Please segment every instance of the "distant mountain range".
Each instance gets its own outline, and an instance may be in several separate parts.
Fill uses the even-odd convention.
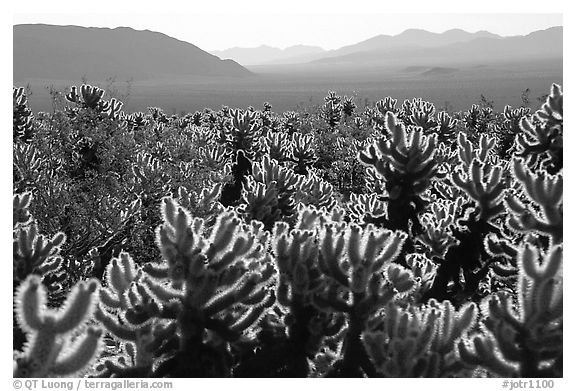
[[[325,53],[325,50],[317,46],[297,45],[282,49],[277,48],[265,45],[253,48],[244,48],[236,47],[220,51],[211,51],[211,54],[215,55],[223,59],[231,59],[243,65],[254,65],[280,63],[284,64],[297,63],[303,62],[318,58],[318,55]]]
[[[451,60],[459,63],[480,61],[484,63],[506,60],[512,61],[525,58],[551,58],[562,57],[562,27],[553,27],[546,30],[537,31],[525,36],[504,37],[485,31],[470,33],[460,29],[452,29],[440,34],[418,29],[409,29],[397,35],[379,35],[363,41],[334,50],[325,51],[317,47],[312,47],[308,52],[290,56],[290,48],[283,50],[267,46],[261,46],[257,48],[235,48],[212,53],[222,58],[232,59],[245,66],[280,64],[304,64],[309,63],[338,64],[356,67],[361,67],[365,65],[390,64],[412,60],[422,61],[431,65],[443,64],[447,66]]]
[[[451,30],[441,34],[430,33],[422,30],[408,30],[395,37],[382,36],[334,51],[330,52],[314,62],[345,67],[354,67],[384,65],[407,65],[411,63],[425,64],[429,66],[483,64],[528,60],[561,59],[563,55],[563,27],[553,27],[548,29],[534,32],[524,36],[502,37],[485,32],[473,34],[467,33],[460,30]]]
[[[282,50],[265,45],[255,48],[234,48],[210,54],[194,45],[157,32],[121,27],[112,29],[35,24],[13,26],[14,81],[28,79],[79,80],[85,75],[89,80],[104,80],[111,77],[138,80],[165,78],[175,80],[182,76],[213,77],[219,78],[251,76],[255,72],[306,72],[325,75],[330,71],[356,73],[360,70],[378,72],[384,68],[393,69],[402,74],[411,67],[422,67],[421,76],[448,76],[458,72],[460,66],[475,66],[520,61],[552,60],[561,64],[562,55],[563,27],[556,27],[534,32],[524,36],[503,37],[486,31],[471,33],[457,29],[436,33],[415,29],[407,30],[397,35],[380,35],[355,44],[328,51],[316,46],[297,45]]]
[[[65,80],[79,80],[84,76],[94,80],[104,80],[110,77],[141,80],[150,78],[167,77],[178,75],[228,77],[250,76],[251,72],[232,60],[223,60],[187,42],[181,41],[161,33],[149,31],[139,31],[125,27],[111,29],[103,28],[34,24],[13,26],[13,49],[14,79],[31,78]]]

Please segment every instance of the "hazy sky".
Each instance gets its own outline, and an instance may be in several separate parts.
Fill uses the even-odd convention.
[[[379,34],[397,34],[409,28],[418,28],[440,33],[453,28],[460,28],[470,32],[485,30],[505,36],[523,34],[553,26],[562,25],[562,14],[538,12],[542,7],[527,0],[517,1],[482,1],[482,7],[463,6],[464,1],[418,1],[410,0],[394,4],[388,1],[348,0],[302,0],[268,1],[246,0],[233,2],[218,0],[201,6],[194,2],[177,2],[170,0],[124,2],[101,0],[97,3],[105,6],[90,8],[80,2],[37,2],[28,0],[17,6],[13,15],[13,24],[32,23],[109,27],[127,26],[140,30],[146,29],[160,32],[194,44],[205,50],[220,50],[236,46],[243,47],[254,47],[264,44],[283,48],[297,44],[317,45],[327,49],[333,49],[364,40]],[[546,4],[545,12],[556,12]],[[495,10],[489,9],[493,3]],[[519,14],[518,12],[536,12]]]

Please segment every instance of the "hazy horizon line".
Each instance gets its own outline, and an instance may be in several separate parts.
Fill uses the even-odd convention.
[[[40,24],[58,26],[72,26],[110,29],[126,27],[138,31],[149,31],[161,33],[173,38],[193,44],[208,52],[229,50],[234,48],[249,49],[267,46],[283,50],[298,45],[319,47],[326,51],[335,50],[379,36],[395,36],[412,29],[423,30],[437,34],[441,34],[451,30],[461,30],[472,34],[485,31],[504,37],[521,36],[554,27],[563,27],[563,14],[446,14],[398,13],[397,16],[409,14],[410,18],[387,18],[388,22],[383,25],[378,18],[393,14],[381,14],[353,15],[352,19],[346,21],[345,28],[340,28],[343,24],[342,15],[297,15],[301,26],[297,31],[284,25],[290,22],[281,19],[265,18],[261,15],[257,26],[241,24],[235,18],[225,19],[231,15],[219,15],[216,23],[210,18],[197,18],[193,25],[181,21],[184,15],[159,15],[154,19],[149,19],[147,15],[103,15],[98,20],[95,15],[51,14],[13,14],[13,25],[32,24]],[[424,18],[433,14],[435,18]]]

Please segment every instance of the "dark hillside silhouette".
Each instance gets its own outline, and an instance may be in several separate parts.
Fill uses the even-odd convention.
[[[111,28],[89,28],[74,26],[35,25],[17,25],[13,26],[14,58],[14,79],[28,78],[78,80],[84,76],[94,79],[105,79],[111,77],[139,80],[160,77],[172,77],[177,75],[231,77],[247,76],[252,73],[232,60],[222,60],[189,43],[172,38],[164,34],[147,30],[139,31],[127,27]]]

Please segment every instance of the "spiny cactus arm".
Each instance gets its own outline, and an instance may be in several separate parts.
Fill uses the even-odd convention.
[[[425,131],[436,127],[438,124],[434,117],[435,109],[434,105],[429,102],[419,101],[413,108],[412,113],[409,118],[410,123],[416,126],[421,127]]]
[[[226,213],[219,216],[209,239],[208,238],[209,246],[206,255],[207,258],[212,259],[225,250],[231,245],[234,238],[240,230],[241,221],[238,217],[231,213]]]
[[[13,248],[14,266],[17,278],[20,280],[25,278],[29,274],[42,265],[48,258],[57,256],[60,252],[61,247],[66,240],[66,236],[60,231],[50,239],[45,238],[43,235],[39,234],[36,222],[32,221],[27,227],[17,228],[14,232]]]
[[[45,305],[46,301],[46,293],[40,281],[40,277],[31,274],[21,285],[18,289],[15,300],[16,312],[18,321],[28,335],[30,342],[23,352],[19,353],[16,361],[15,376],[39,377],[50,376],[54,366],[57,362],[64,346],[69,343],[72,331],[83,326],[91,316],[96,304],[97,289],[99,285],[97,281],[79,282],[72,290],[64,307],[59,310],[47,309]],[[78,364],[86,365],[95,355],[100,346],[99,339],[102,332],[92,328],[91,337],[85,342],[73,345],[73,350],[68,354],[78,354],[83,361]],[[79,367],[68,368],[75,372]],[[60,359],[66,361],[66,355]],[[72,310],[78,313],[71,314]],[[86,308],[80,308],[82,304]]]
[[[518,304],[514,305],[511,297],[503,293],[490,297],[485,307],[486,315],[484,334],[474,336],[475,351],[466,351],[464,344],[460,348],[461,357],[468,362],[474,362],[491,370],[497,370],[501,367],[512,369],[506,373],[498,372],[505,376],[514,376],[531,377],[543,375],[562,352],[562,279],[561,272],[562,246],[552,246],[541,264],[539,251],[534,246],[527,244],[518,253],[519,276],[517,289],[518,295]],[[492,368],[496,362],[498,367]]]
[[[403,183],[389,190],[391,200],[401,197],[415,197],[424,192],[437,172],[437,162],[433,159],[437,141],[437,135],[424,136],[419,128],[408,128],[409,140],[405,139],[407,132],[403,124],[391,113],[387,113],[385,127],[392,137],[387,142],[383,139],[378,140],[375,145],[369,146],[367,151],[360,151],[358,157],[359,161],[369,167],[373,167],[379,176],[391,183],[396,182]],[[406,193],[401,195],[402,190]]]
[[[369,235],[365,255],[367,259],[371,259],[372,255],[376,255],[370,269],[371,272],[375,273],[381,270],[385,263],[391,262],[397,258],[408,236],[405,232],[399,231],[392,232],[388,231],[377,237],[378,236]],[[383,249],[377,256],[375,253],[376,248],[381,247]],[[378,246],[376,243],[378,242],[382,243]]]
[[[175,300],[179,300],[183,299],[182,291],[169,287],[162,283],[162,280],[159,280],[149,275],[142,277],[142,282],[154,297],[158,298],[162,302],[166,303]],[[167,279],[166,275],[163,279]]]
[[[391,263],[397,256],[407,235],[399,231],[377,231],[370,223],[365,230],[352,224],[345,229],[345,234],[334,240],[333,235],[329,230],[322,235],[321,254],[325,253],[320,258],[321,265],[320,270],[334,282],[315,295],[315,299],[320,306],[332,304],[335,309],[353,309],[358,316],[363,317],[390,301],[398,293],[405,293],[411,290],[414,285],[411,273],[400,266]],[[341,292],[346,292],[354,297],[353,303],[349,304],[346,300],[342,301]],[[330,256],[334,254],[343,254],[339,257]]]
[[[203,307],[204,314],[208,317],[226,309],[236,303],[243,301],[253,293],[258,285],[259,280],[258,276],[252,274],[238,282],[224,291],[212,297]]]
[[[292,145],[291,156],[295,162],[301,162],[308,165],[314,162],[316,159],[313,143],[314,143],[314,139],[312,135],[308,134],[294,133],[292,136]]]
[[[335,237],[336,232],[332,226],[328,226],[320,233],[320,244],[319,265],[322,272],[335,279],[340,284],[346,287],[349,285],[348,277],[342,270],[338,262],[344,252],[345,240],[344,232],[341,232]]]
[[[562,174],[551,176],[541,171],[536,173],[531,172],[524,164],[521,159],[514,158],[512,167],[515,178],[521,183],[525,193],[540,209],[541,213],[536,212],[522,202],[518,197],[511,195],[506,199],[506,204],[511,214],[508,221],[512,228],[520,232],[533,231],[549,236],[554,244],[561,243],[563,236],[563,178]]]
[[[454,119],[446,112],[442,111],[437,114],[437,123],[438,121],[437,131],[440,136],[440,140],[446,140],[453,135],[456,126],[458,121]]]
[[[78,94],[77,87],[75,86],[71,86],[71,89],[69,93],[65,95],[65,99],[70,102],[73,103],[79,104],[80,102],[80,97]]]
[[[505,212],[504,201],[506,194],[507,185],[505,180],[503,180],[503,168],[500,166],[490,166],[481,162],[478,158],[474,158],[470,164],[468,173],[457,171],[452,174],[452,182],[458,187],[465,191],[478,206],[480,210],[479,218],[488,221]]]
[[[385,202],[381,201],[375,193],[369,195],[365,194],[360,194],[350,193],[350,199],[346,204],[347,211],[353,222],[360,223],[368,223],[370,219],[377,219],[386,216],[386,206]]]
[[[231,331],[239,333],[246,330],[257,322],[261,318],[265,311],[269,308],[276,302],[275,295],[271,292],[264,298],[258,303],[244,313],[245,314],[230,326]]]
[[[313,205],[321,208],[332,209],[337,205],[334,188],[331,184],[321,179],[315,174],[311,174],[309,173],[307,178],[300,182],[300,186],[298,186],[293,201],[307,205]]]
[[[146,263],[141,269],[152,278],[160,280],[165,279],[169,277],[169,266],[165,263]]]
[[[112,98],[109,102],[109,107],[107,111],[107,114],[110,119],[120,119],[123,114],[122,115],[121,109],[123,105],[123,102],[116,100],[118,99]]]
[[[435,350],[443,354],[447,354],[455,348],[457,340],[461,339],[470,329],[476,325],[478,313],[476,305],[473,302],[463,306],[456,312],[449,301],[442,302],[442,314],[439,319],[440,325],[438,329],[437,339],[434,346]]]
[[[471,342],[460,341],[458,344],[458,350],[460,359],[466,364],[472,367],[482,366],[488,369],[495,374],[502,377],[510,377],[515,375],[517,370],[515,366],[507,362],[501,357],[497,355],[495,341],[490,337],[479,336],[477,335],[471,339]]]
[[[381,320],[382,326],[378,331],[368,331],[364,333],[364,342],[371,359],[379,372],[388,377],[435,377],[446,376],[441,372],[443,361],[443,357],[433,349],[433,343],[437,335],[437,325],[438,313],[428,308],[421,311],[414,308],[402,309],[396,305],[388,305],[385,312],[386,316]]]
[[[32,200],[32,192],[27,192],[20,194],[13,194],[13,228],[26,225],[32,221],[32,216],[29,212],[29,208]]]
[[[201,235],[203,220],[199,219],[192,220],[188,212],[183,208],[172,198],[167,197],[162,200],[161,207],[164,223],[156,231],[156,240],[163,257],[167,262],[170,278],[175,282],[182,282],[186,277],[192,268],[203,268],[202,259],[199,254],[204,244],[204,240]]]
[[[53,331],[59,334],[69,333],[88,320],[92,315],[97,304],[98,290],[101,284],[96,280],[92,279],[85,283],[81,282],[77,283],[71,291],[62,309],[56,315],[54,319]]]
[[[544,104],[541,109],[536,112],[537,117],[546,122],[551,126],[562,125],[563,117],[563,95],[562,88],[556,84],[551,85],[551,91]]]
[[[555,155],[562,151],[562,134],[559,129],[547,127],[542,123],[531,121],[525,116],[520,122],[519,127],[524,132],[516,136],[516,143],[517,155],[526,159],[532,167],[540,155],[548,155],[547,158],[550,159]],[[561,154],[559,154],[558,158],[561,158]],[[563,166],[560,163],[560,168]]]
[[[268,226],[281,218],[281,211],[278,207],[278,193],[275,181],[268,185],[255,181],[252,177],[247,177],[246,182],[242,184],[241,204],[238,210],[249,218],[263,222]]]
[[[409,254],[406,259],[408,267],[410,268],[418,285],[417,291],[425,292],[431,288],[434,278],[436,274],[437,266],[434,262],[422,254]]]
[[[94,109],[98,108],[105,91],[95,86],[84,84],[80,88],[83,103],[88,107]]]
[[[95,319],[109,332],[117,338],[121,340],[128,341],[136,341],[138,337],[138,327],[132,327],[127,323],[125,322],[121,324],[118,317],[116,317],[99,307],[95,313]]]
[[[512,277],[517,275],[518,268],[516,263],[516,259],[518,254],[518,248],[511,243],[507,238],[502,238],[494,233],[489,233],[484,240],[484,248],[489,255],[493,257],[498,257],[502,260],[492,263],[491,268],[499,277],[506,278]]]
[[[21,328],[28,333],[41,329],[44,323],[46,303],[47,299],[45,290],[42,287],[40,277],[32,275],[27,278],[18,288],[15,298],[15,304],[19,311],[16,311],[18,322]]]
[[[76,375],[80,372],[84,371],[97,357],[102,348],[102,342],[101,338],[103,330],[90,327],[88,328],[85,336],[77,341],[67,349],[69,353],[64,353],[60,355],[51,368],[51,373],[57,376],[71,376]]]
[[[484,134],[480,135],[479,147],[478,149],[474,148],[473,144],[469,141],[464,133],[459,133],[457,141],[458,141],[458,155],[462,164],[464,165],[464,169],[468,170],[474,159],[478,159],[480,162],[485,163],[491,152],[494,148],[496,143],[496,139],[489,137]]]
[[[545,323],[556,320],[562,317],[562,305],[563,301],[562,288],[562,245],[552,246],[544,258],[541,265],[538,266],[539,253],[537,249],[530,245],[526,245],[519,251],[518,260],[520,268],[520,275],[518,280],[519,304],[521,310],[520,315],[527,327],[534,327],[541,323]]]

